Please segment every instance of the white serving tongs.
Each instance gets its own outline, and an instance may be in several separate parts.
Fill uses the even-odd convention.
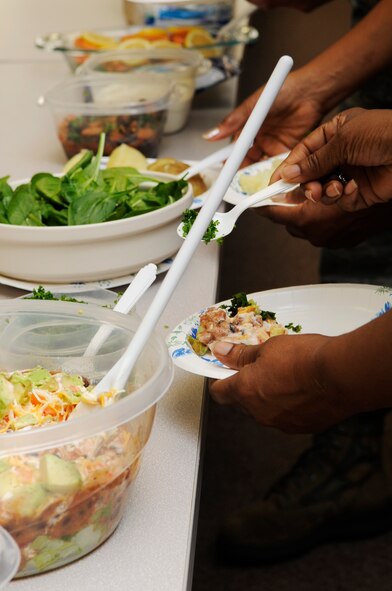
[[[172,265],[162,283],[147,312],[141,322],[132,340],[122,356],[99,383],[95,386],[93,393],[97,396],[112,389],[124,392],[131,373],[142,351],[149,339],[162,313],[170,299],[202,238],[212,218],[219,206],[234,176],[253,141],[255,136],[266,117],[278,93],[293,65],[293,59],[288,56],[283,56],[278,62],[243,129],[235,144],[232,152],[222,169],[210,192],[209,198],[203,206],[186,239],[177,254]],[[144,402],[141,401],[141,410]]]

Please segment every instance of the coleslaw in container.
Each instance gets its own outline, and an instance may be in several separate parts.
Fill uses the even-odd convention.
[[[0,433],[0,524],[16,542],[22,556],[17,576],[37,574],[66,564],[81,557],[95,548],[111,535],[121,519],[127,500],[127,493],[138,472],[144,447],[151,432],[157,402],[170,386],[173,369],[163,340],[154,334],[140,357],[123,396],[118,401],[72,419],[29,425],[14,431]],[[101,307],[54,301],[15,300],[0,303],[0,408],[5,376],[19,376],[34,367],[33,387],[43,388],[38,376],[49,372],[56,377],[59,373],[92,385],[98,382],[120,357],[136,329],[139,320]],[[83,356],[86,347],[101,326],[111,326],[110,335],[94,357]]]

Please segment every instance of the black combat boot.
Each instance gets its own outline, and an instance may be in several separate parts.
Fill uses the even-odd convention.
[[[315,436],[311,447],[305,451],[290,471],[274,484],[264,497],[227,518],[220,530],[217,542],[217,558],[229,564],[259,565],[281,561],[298,556],[323,543],[369,537],[387,532],[392,526],[392,500],[382,457],[382,445],[384,412],[359,415],[321,434]]]

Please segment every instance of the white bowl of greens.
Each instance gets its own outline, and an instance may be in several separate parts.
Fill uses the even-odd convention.
[[[103,136],[96,156],[87,151],[81,160],[65,174],[61,176],[45,173],[37,173],[30,180],[8,183],[8,177],[0,178],[0,275],[40,283],[65,283],[116,278],[136,271],[149,262],[157,263],[173,255],[181,245],[181,240],[176,233],[176,228],[181,219],[183,211],[191,205],[193,196],[191,186],[183,180],[169,180],[167,174],[152,172],[148,176],[130,167],[123,167],[99,170],[104,141]]]

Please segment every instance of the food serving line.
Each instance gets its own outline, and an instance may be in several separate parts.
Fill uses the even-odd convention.
[[[130,499],[124,516],[117,530],[103,545],[84,558],[60,569],[34,577],[13,581],[6,589],[10,591],[59,591],[70,587],[90,591],[125,590],[178,591],[191,588],[193,549],[195,539],[203,420],[203,395],[204,379],[176,368],[174,382],[168,393],[159,404],[152,434],[144,453],[140,474],[131,488]],[[2,115],[1,176],[10,175],[13,180],[26,178],[39,171],[59,172],[65,160],[48,112],[38,107],[36,102],[42,91],[61,79],[71,75],[61,55],[46,54],[35,49],[32,43],[36,34],[60,28],[64,30],[87,27],[119,26],[124,23],[120,0],[56,0],[36,0],[33,4],[28,0],[2,0],[0,11],[0,63],[2,78],[7,83],[0,94],[0,108]],[[202,307],[213,303],[216,298],[219,246],[201,244],[156,328],[164,338],[177,323]],[[201,108],[194,110],[187,128],[179,134],[164,137],[159,154],[180,158],[199,159],[211,152],[213,148],[200,138],[202,131],[213,127],[231,107],[233,94],[233,81],[210,93],[207,103],[215,103],[215,108]],[[152,300],[162,280],[162,274],[137,306],[142,315]],[[13,298],[26,293],[0,283],[0,298]]]

